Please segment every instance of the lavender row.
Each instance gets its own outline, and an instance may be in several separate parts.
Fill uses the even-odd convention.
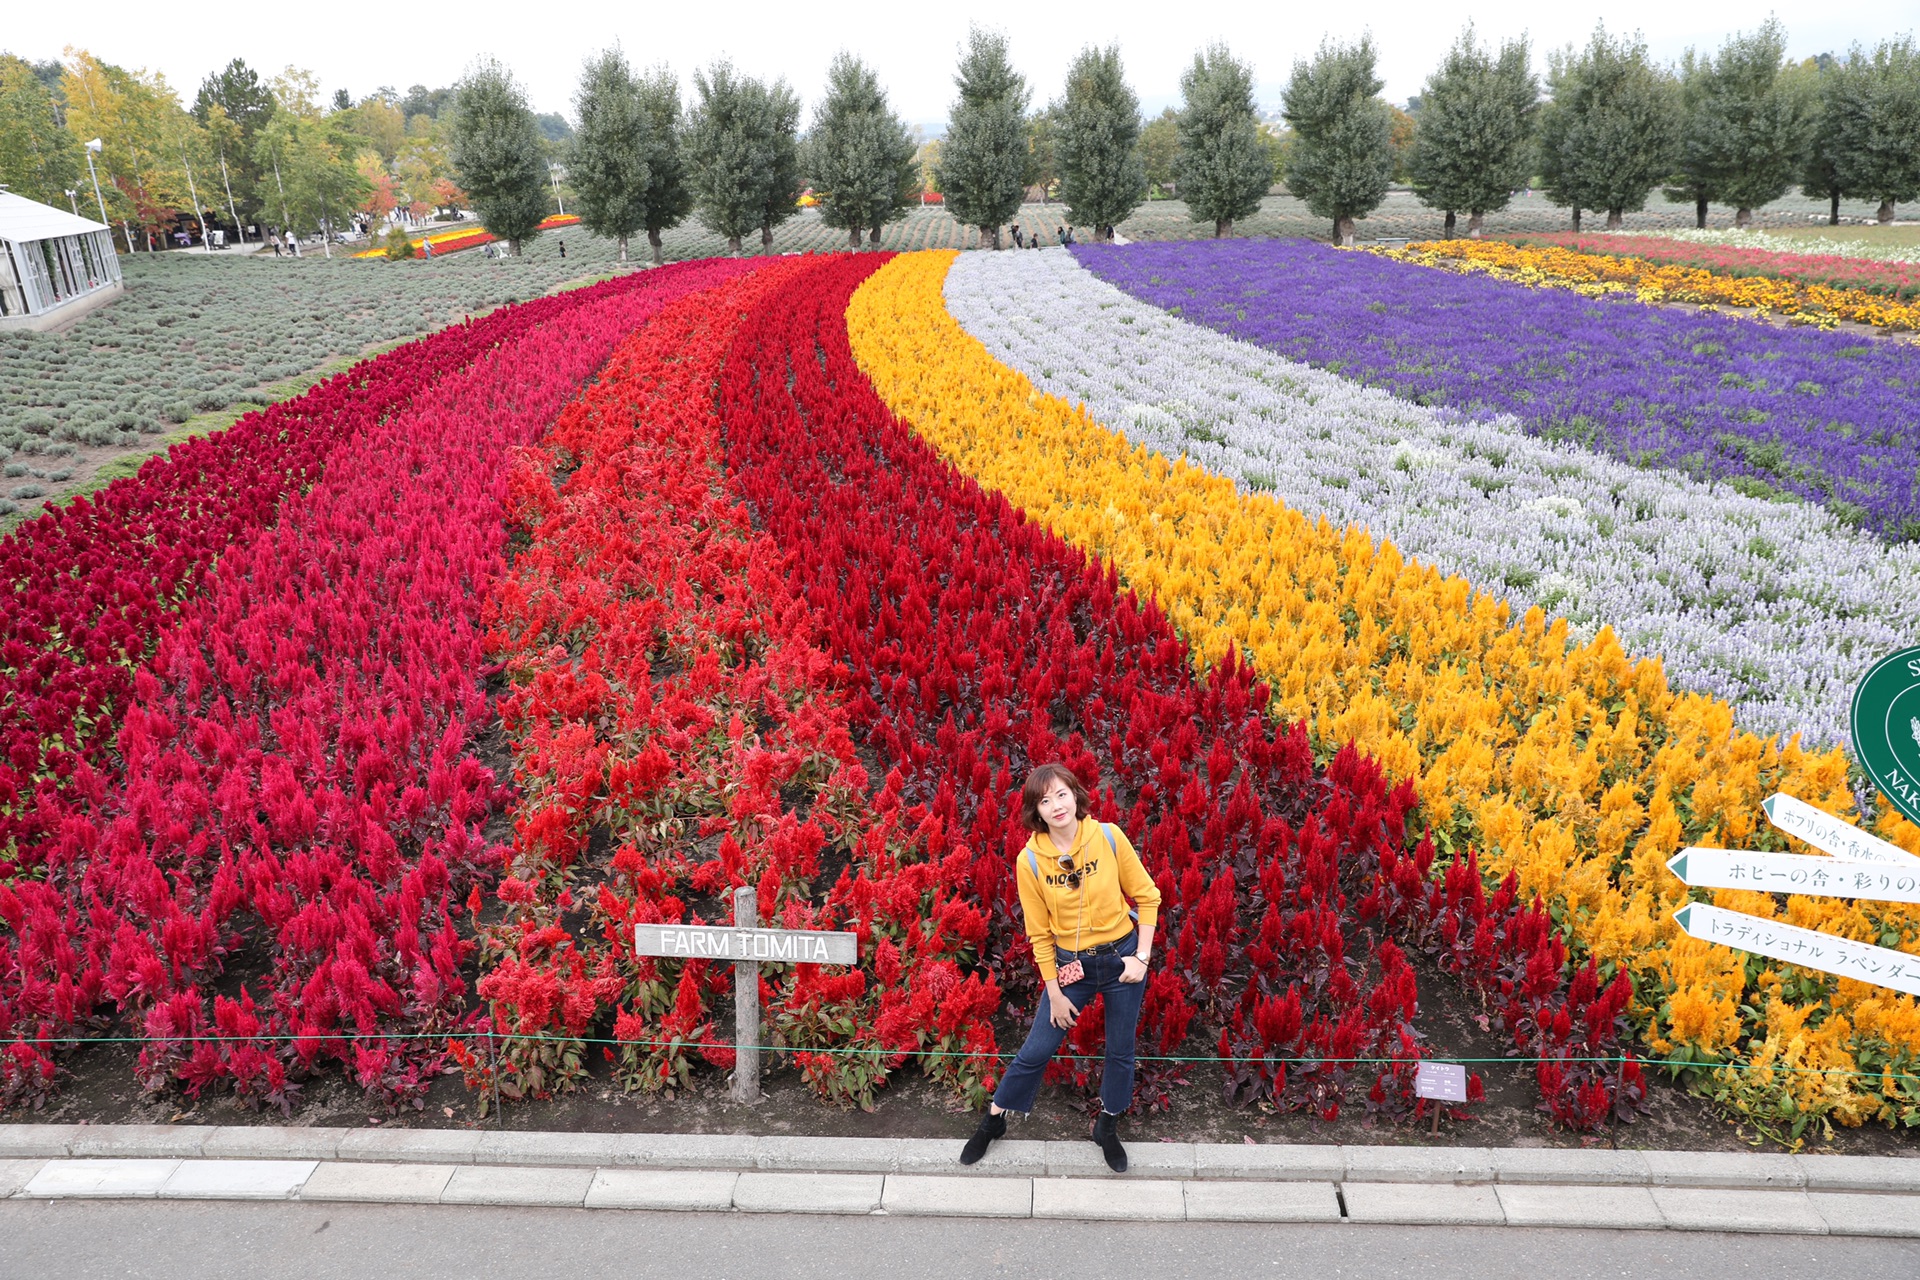
[[[1742,727],[1825,745],[1844,741],[1849,691],[1867,664],[1920,632],[1920,545],[1884,545],[1813,506],[1765,501],[1670,471],[1636,468],[1591,451],[1530,436],[1511,415],[1482,420],[1412,404],[1177,319],[1102,282],[1061,252],[961,255],[945,285],[948,307],[971,334],[1047,392],[1078,403],[1132,441],[1268,491],[1303,513],[1363,527],[1408,554],[1512,603],[1566,617],[1583,638],[1610,625],[1631,654],[1661,656],[1674,684],[1728,701]]]
[[[1304,242],[1236,241],[1076,247],[1081,262],[1111,284],[1182,317],[1424,404],[1482,414],[1511,413],[1532,433],[1601,450],[1639,466],[1668,466],[1701,478],[1729,478],[1760,494],[1769,489],[1816,501],[1890,540],[1920,539],[1920,345],[1767,323],[1713,312],[1644,305],[1628,297],[1590,298],[1560,289],[1534,289],[1481,275],[1454,274]]]

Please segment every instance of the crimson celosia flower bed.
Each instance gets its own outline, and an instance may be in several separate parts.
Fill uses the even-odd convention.
[[[1516,237],[1523,243],[1549,244],[1582,252],[1616,256],[1625,255],[1657,263],[1700,268],[1720,275],[1782,279],[1802,284],[1851,289],[1904,300],[1920,299],[1920,264],[1827,254],[1694,243],[1662,237],[1564,232]]]
[[[98,1023],[104,1004],[126,1015],[152,1039],[139,1058],[142,1080],[152,1088],[176,1078],[194,1089],[229,1080],[241,1094],[289,1106],[291,1088],[324,1057],[344,1061],[362,1085],[396,1097],[418,1096],[433,1060],[433,1041],[346,1039],[448,1026],[466,992],[461,964],[468,946],[450,925],[445,896],[482,848],[477,828],[497,796],[495,780],[468,752],[474,718],[486,705],[479,688],[478,590],[498,570],[504,535],[499,521],[508,448],[535,437],[623,334],[674,295],[732,273],[706,264],[617,281],[535,305],[480,333],[457,333],[445,345],[466,367],[422,387],[393,390],[382,404],[349,378],[110,490],[90,512],[143,515],[161,568],[123,579],[147,607],[118,657],[152,655],[131,681],[114,760],[94,769],[89,760],[41,791],[34,815],[47,833],[32,860],[44,877],[0,885],[0,1033],[14,1039],[0,1067],[0,1097],[48,1089],[55,1077],[52,1050]],[[183,569],[153,511],[189,527],[196,519],[196,499],[229,501],[226,547],[204,536]],[[232,957],[265,952],[265,973],[240,983],[235,996],[213,994]],[[111,651],[88,655],[103,688],[123,680]],[[152,602],[184,577],[193,594],[171,615]],[[245,453],[264,433],[267,445],[296,443],[268,464]],[[205,486],[169,485],[190,466]]]

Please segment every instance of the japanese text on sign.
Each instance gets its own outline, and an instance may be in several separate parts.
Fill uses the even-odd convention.
[[[1748,889],[1753,891],[1853,898],[1887,902],[1920,903],[1920,864],[1909,867],[1883,863],[1859,862],[1809,855],[1687,848],[1666,864],[1686,884],[1693,887]]]
[[[1845,977],[1920,996],[1920,956],[1831,936],[1807,929],[1701,903],[1692,903],[1675,912],[1674,919],[1689,936],[1808,968]]]

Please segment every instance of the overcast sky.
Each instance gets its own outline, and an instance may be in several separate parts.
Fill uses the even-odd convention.
[[[1346,40],[1372,29],[1388,99],[1399,103],[1416,92],[1469,14],[1485,39],[1529,34],[1540,71],[1547,51],[1587,37],[1596,18],[1593,7],[1495,0],[1465,9],[1406,0],[1372,0],[1345,19],[1314,5],[1234,5],[1106,0],[1099,4],[953,5],[701,3],[532,4],[453,0],[433,12],[416,7],[385,9],[349,3],[171,7],[103,0],[76,8],[20,0],[0,27],[0,48],[31,59],[57,58],[68,45],[84,47],[110,62],[162,71],[186,101],[206,74],[238,55],[266,74],[292,63],[316,71],[328,95],[342,87],[357,99],[377,87],[450,84],[478,54],[499,56],[523,79],[536,110],[568,113],[583,56],[617,40],[636,64],[667,62],[688,83],[692,69],[724,55],[755,76],[784,75],[811,105],[833,52],[847,47],[876,67],[904,119],[929,126],[945,120],[952,95],[951,72],[972,12],[996,14],[1039,104],[1058,96],[1065,66],[1083,44],[1119,41],[1129,78],[1149,113],[1179,100],[1178,77],[1198,47],[1220,38],[1256,67],[1263,113],[1274,113],[1292,62],[1311,53],[1323,34]],[[1716,47],[1731,31],[1758,25],[1769,11],[1755,6],[1615,0],[1604,9],[1610,31],[1642,31],[1656,58],[1675,59],[1687,46]],[[1914,30],[1915,0],[1796,1],[1778,8],[1796,58]]]

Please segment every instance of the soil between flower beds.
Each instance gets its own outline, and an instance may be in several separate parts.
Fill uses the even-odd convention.
[[[580,1132],[739,1133],[838,1137],[951,1138],[958,1146],[976,1119],[911,1065],[894,1074],[871,1113],[824,1105],[800,1083],[797,1069],[773,1064],[763,1076],[763,1099],[751,1107],[731,1101],[726,1074],[704,1068],[692,1088],[673,1096],[620,1094],[601,1055],[590,1054],[589,1078],[578,1091],[551,1099],[507,1103],[502,1112],[478,1119],[475,1096],[451,1073],[430,1086],[423,1110],[370,1114],[365,1093],[332,1074],[309,1082],[291,1119],[272,1109],[250,1110],[226,1094],[191,1100],[180,1093],[145,1096],[135,1081],[133,1044],[98,1044],[65,1059],[71,1072],[55,1100],[39,1112],[16,1107],[0,1115],[0,1123],[275,1125]],[[1501,1061],[1473,1065],[1485,1082],[1486,1101],[1471,1107],[1469,1121],[1442,1121],[1440,1135],[1432,1137],[1425,1123],[1373,1122],[1361,1108],[1350,1108],[1332,1123],[1307,1114],[1229,1107],[1223,1099],[1218,1064],[1194,1063],[1165,1113],[1129,1113],[1122,1137],[1136,1143],[1173,1141],[1516,1148],[1568,1147],[1725,1151],[1779,1148],[1751,1126],[1651,1071],[1647,1113],[1635,1123],[1587,1136],[1556,1128],[1534,1105],[1538,1095],[1528,1066]],[[1449,977],[1416,962],[1430,1053],[1438,1061],[1499,1057],[1499,1040],[1476,1025],[1477,1000]],[[1046,1086],[1031,1118],[1015,1122],[1008,1136],[1024,1140],[1078,1140],[1087,1137],[1089,1103],[1068,1087]],[[1836,1129],[1831,1141],[1810,1133],[1804,1153],[1920,1157],[1920,1135],[1871,1125],[1854,1130]],[[1027,1025],[1006,1008],[996,1028],[1002,1045],[1018,1046]],[[715,1008],[716,1024],[731,1027],[731,1008]]]

